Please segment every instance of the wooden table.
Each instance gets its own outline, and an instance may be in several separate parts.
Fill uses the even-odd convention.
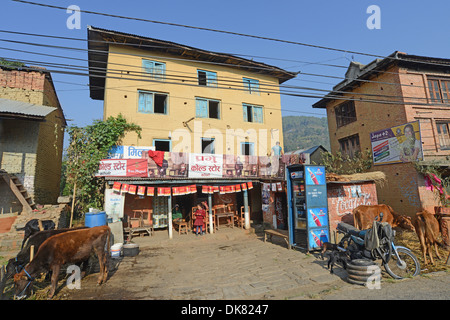
[[[178,230],[178,233],[181,234],[181,233],[188,234],[188,231],[187,222],[183,220],[173,220],[173,225],[176,230]]]
[[[231,218],[229,223],[228,220],[226,226],[232,226],[230,227],[234,228],[234,213],[232,212],[224,212],[222,213],[216,213],[215,215],[216,223],[216,227],[218,231],[219,229],[219,222],[220,218],[222,218],[226,217],[227,218]]]

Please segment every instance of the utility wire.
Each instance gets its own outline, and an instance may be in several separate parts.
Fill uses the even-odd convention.
[[[123,19],[167,25],[186,28],[205,31],[228,34],[237,36],[253,38],[296,45],[309,47],[345,53],[355,54],[379,58],[397,60],[402,60],[395,57],[379,55],[349,50],[317,45],[294,41],[262,36],[260,36],[242,33],[223,30],[201,27],[187,25],[160,21],[140,18],[130,17],[119,15],[86,10],[81,10],[80,8],[79,12],[84,13],[104,16]],[[11,1],[32,5],[51,8],[63,10],[67,11],[66,7],[57,6],[29,1],[19,0],[13,0]],[[429,62],[425,63],[435,65],[448,66],[448,64],[444,64]]]
[[[324,96],[302,93],[297,93],[282,91],[274,91],[260,90],[261,93],[271,93],[284,95],[288,96],[310,98],[321,99],[326,97],[334,100],[357,101],[370,103],[407,105],[418,105],[429,106],[434,104],[431,103],[407,102],[398,101],[380,100],[376,100],[357,98],[347,98],[340,95],[338,96],[331,94]],[[91,76],[89,77],[116,79],[134,81],[140,81],[158,83],[162,82],[159,80],[145,79],[111,76],[96,75],[92,74],[78,72],[57,70],[45,70],[49,72],[81,76]],[[42,69],[30,67],[16,67],[5,65],[0,64],[0,67],[3,67],[15,69],[23,69],[33,71],[42,72]],[[193,86],[198,87],[198,84],[193,84],[176,82],[172,82],[164,81],[165,84],[171,84],[189,86]],[[218,87],[220,86],[214,88],[229,90],[246,91],[248,90],[244,88],[240,88]],[[450,104],[441,103],[437,103],[434,105],[442,106],[450,106]]]
[[[209,28],[192,26],[188,25],[160,21],[140,18],[130,17],[120,15],[110,14],[80,9],[79,12],[84,13],[104,16],[123,19],[130,20],[173,26],[192,29],[233,35],[237,36],[253,38],[262,40],[266,40],[289,44],[309,47],[328,50],[346,53],[355,54],[374,57],[383,58],[388,58],[383,56],[348,50],[341,49],[318,45],[309,44],[305,43],[262,36],[253,35],[236,32],[215,29]],[[12,0],[12,1],[26,4],[44,7],[65,10],[65,12],[68,8],[64,7],[52,5],[21,0]]]
[[[2,57],[7,60],[26,63],[37,64],[41,66],[75,70],[87,71],[91,70],[108,72],[109,73],[123,76],[124,72],[129,72],[133,75],[144,77],[150,76],[149,72],[139,71],[130,71],[118,69],[107,69],[103,67],[90,67],[77,65],[54,63],[32,60],[18,59],[7,57]],[[348,91],[334,90],[331,92],[361,96],[389,98],[425,100],[428,101],[428,98],[421,97],[397,96],[376,94],[352,92]],[[305,90],[312,91],[329,92],[330,90],[316,88],[287,85],[277,85],[260,83],[260,89],[268,89],[272,88],[276,90],[280,88],[284,89]],[[198,76],[187,72],[183,72],[190,75],[180,75],[168,73],[164,73],[164,79],[186,81],[194,83],[198,83]],[[216,81],[222,85],[232,85],[242,87],[243,83],[241,79],[232,77],[224,78],[221,77]],[[141,67],[132,66],[141,70]]]
[[[56,49],[60,49],[92,52],[102,54],[115,54],[128,56],[132,56],[142,58],[151,58],[160,59],[160,57],[146,56],[146,55],[127,53],[119,53],[111,52],[107,50],[98,50],[78,48],[62,46],[51,45],[39,43],[18,41],[16,40],[0,39],[0,41],[16,43],[21,44],[34,46],[45,47]],[[299,72],[301,75],[305,75],[310,76],[331,78],[336,79],[351,80],[364,83],[366,82],[371,83],[377,83],[386,85],[404,86],[411,87],[426,88],[422,85],[412,85],[379,81],[363,79],[342,77],[312,73]],[[212,65],[229,66],[236,68],[236,65],[232,64],[212,62],[200,61],[202,63],[210,64]],[[193,60],[178,58],[166,57],[167,60],[199,62],[198,60]],[[274,68],[258,67],[254,66],[251,68],[262,70],[279,70],[279,68]]]

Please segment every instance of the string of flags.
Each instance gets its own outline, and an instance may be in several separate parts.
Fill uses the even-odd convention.
[[[123,194],[125,193],[142,196],[171,196],[169,195],[177,196],[186,195],[190,194],[197,193],[197,185],[192,185],[177,187],[154,187],[138,186],[124,183],[114,182],[112,189],[116,192]],[[202,185],[202,194],[212,194],[217,192],[220,194],[232,193],[244,191],[253,189],[253,184],[254,183],[250,182],[232,185],[222,186],[218,186]],[[281,183],[279,183],[279,189],[281,192]]]

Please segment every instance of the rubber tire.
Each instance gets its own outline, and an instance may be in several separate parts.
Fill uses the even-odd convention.
[[[415,276],[419,274],[420,274],[421,268],[420,269],[420,264],[417,258],[412,252],[407,249],[401,248],[397,248],[397,252],[400,253],[405,254],[411,258],[414,262],[416,266],[416,268],[415,273],[411,276]],[[397,280],[403,279],[405,277],[401,277],[392,272],[388,264],[384,264],[384,267],[387,273],[393,278]],[[394,260],[392,259],[395,258],[394,253],[393,254],[390,261],[390,262]]]

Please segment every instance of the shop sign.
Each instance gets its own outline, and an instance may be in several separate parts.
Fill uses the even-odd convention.
[[[374,132],[370,134],[374,166],[375,165],[397,163],[416,161],[419,160],[423,160],[422,146],[421,139],[419,121],[415,121],[390,128]]]
[[[148,175],[148,163],[147,159],[128,159],[127,162],[127,171],[126,175],[130,177],[147,177]]]
[[[222,178],[223,170],[223,155],[207,154],[189,153],[189,172],[188,174],[189,178]]]
[[[105,159],[107,160],[101,160],[99,165],[99,169],[96,175],[97,176],[126,176],[127,174],[127,160],[113,159],[115,160],[109,160]]]

